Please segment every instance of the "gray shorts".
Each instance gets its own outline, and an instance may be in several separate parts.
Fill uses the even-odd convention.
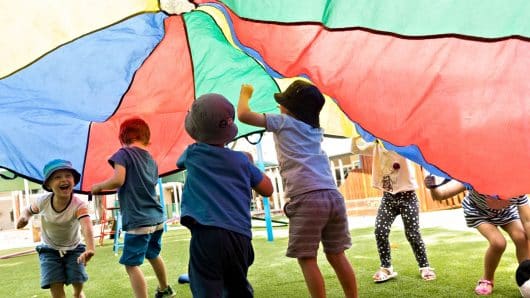
[[[285,215],[289,218],[289,241],[286,256],[296,258],[316,257],[320,242],[322,241],[325,254],[335,254],[340,253],[351,247],[351,239],[348,226],[348,221],[344,199],[338,190],[318,190],[295,196],[284,206]]]

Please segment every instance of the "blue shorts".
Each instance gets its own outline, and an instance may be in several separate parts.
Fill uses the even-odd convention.
[[[155,259],[159,254],[161,250],[161,240],[163,232],[163,229],[161,229],[149,234],[140,234],[142,235],[135,234],[125,233],[124,240],[124,246],[122,255],[118,263],[128,266],[138,266],[143,264],[144,258],[151,259]]]
[[[84,244],[79,244],[75,249],[66,251],[66,253],[61,257],[60,252],[46,245],[42,244],[37,246],[36,249],[39,255],[41,276],[41,289],[49,289],[51,284],[56,283],[62,283],[68,285],[74,283],[83,283],[88,280],[88,276],[86,272],[84,264],[78,264],[77,261],[78,257],[84,252],[86,248]]]

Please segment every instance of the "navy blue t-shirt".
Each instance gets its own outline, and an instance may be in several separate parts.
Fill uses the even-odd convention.
[[[183,191],[183,197],[181,207],[181,221],[184,225],[191,218],[202,225],[213,226],[236,232],[252,239],[250,207],[252,195],[252,188],[260,183],[263,178],[261,171],[249,161],[248,157],[241,152],[202,143],[196,143],[187,147],[177,162],[177,167],[187,169],[187,175]]]
[[[162,223],[164,219],[163,209],[158,199],[155,188],[158,180],[158,170],[157,165],[149,152],[140,148],[132,146],[119,149],[108,161],[114,167],[115,163],[125,167],[126,175],[124,183],[118,190],[118,197],[122,216],[123,230],[127,231],[136,228],[146,226],[150,226]]]

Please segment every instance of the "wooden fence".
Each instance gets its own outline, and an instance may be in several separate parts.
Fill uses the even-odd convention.
[[[331,165],[339,190],[345,199],[349,215],[375,215],[379,206],[382,195],[382,192],[372,187],[371,165],[372,161],[371,156],[355,155],[350,154],[337,157],[331,159]],[[420,211],[427,211],[442,210],[462,207],[461,204],[463,198],[462,194],[443,201],[434,201],[429,192],[423,185],[424,174],[422,168],[414,163],[416,178],[419,186],[417,193],[420,203]],[[269,199],[270,208],[272,213],[281,213],[287,198],[284,197],[283,186],[278,167],[271,167],[266,169],[266,172],[273,182],[274,188],[274,193]],[[254,201],[253,211],[257,214],[261,214],[263,210],[261,197],[257,197]]]
[[[372,187],[372,180],[371,174],[372,160],[370,156],[351,154],[344,154],[344,155],[332,157],[330,161],[330,165],[335,175],[335,180],[341,193],[345,199],[349,215],[375,215],[379,206],[382,195],[382,192]],[[423,187],[423,180],[424,174],[421,166],[415,165],[415,172],[417,181],[419,185],[417,192],[420,203],[420,211],[429,211],[450,209],[461,207],[462,195],[457,196],[443,201],[433,201],[428,190]],[[274,188],[274,192],[268,200],[270,208],[272,213],[282,213],[284,205],[287,199],[284,195],[283,182],[280,175],[279,168],[276,166],[266,168],[265,172],[272,181]],[[164,190],[166,197],[166,203],[172,203],[177,207],[172,209],[170,213],[180,215],[180,201],[182,190],[182,182],[176,183],[164,183]],[[261,196],[255,196],[253,202],[252,210],[253,215],[259,216],[263,215],[263,204]]]
[[[361,166],[350,170],[344,182],[339,186],[339,190],[343,195],[346,201],[349,215],[375,215],[383,192],[372,187],[371,165],[372,161],[371,157],[361,155],[360,160]],[[424,173],[422,168],[414,163],[416,178],[419,186],[417,192],[420,203],[420,211],[430,211],[451,209],[461,207],[461,203],[463,199],[464,195],[460,194],[449,199],[441,201],[437,201],[433,200],[428,190],[424,187],[423,183]]]

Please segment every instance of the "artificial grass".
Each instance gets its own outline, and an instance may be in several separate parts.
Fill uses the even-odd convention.
[[[427,282],[421,280],[414,256],[402,230],[394,227],[390,236],[394,269],[399,273],[397,278],[381,284],[375,284],[371,277],[378,267],[379,263],[372,228],[351,229],[353,247],[346,252],[356,271],[360,297],[476,297],[473,291],[476,282],[481,276],[483,268],[483,258],[487,243],[478,233],[445,230],[441,229],[423,229],[422,234],[426,243],[431,266],[435,268],[438,276],[438,280]],[[287,239],[282,232],[286,227],[274,228],[275,241],[267,241],[265,236],[256,236],[253,241],[255,252],[255,261],[249,272],[249,278],[255,290],[255,297],[308,297],[308,293],[296,260],[284,256],[287,243]],[[113,254],[111,240],[106,240],[106,245],[96,248],[96,255],[88,265],[89,280],[85,285],[85,293],[87,297],[133,297],[126,271],[118,262],[118,257]],[[39,266],[37,254],[0,260],[0,297],[50,297],[49,290],[42,290],[39,286]],[[170,229],[164,236],[162,255],[167,265],[170,282],[177,293],[177,297],[191,297],[188,285],[178,285],[177,280],[178,276],[187,270],[189,235],[187,228]],[[520,297],[514,277],[517,264],[513,245],[506,235],[509,244],[497,270],[493,297]],[[326,261],[325,256],[321,253],[319,263],[325,279],[328,297],[343,297],[342,291],[332,269]],[[147,261],[142,267],[149,287],[149,293],[153,294],[158,283]],[[71,297],[71,287],[67,287],[67,296]],[[0,251],[0,255],[7,254],[11,251]],[[257,228],[261,235],[265,229]]]

